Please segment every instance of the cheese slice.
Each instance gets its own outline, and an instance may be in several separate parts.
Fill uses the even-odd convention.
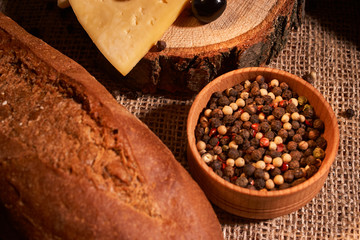
[[[173,23],[187,4],[189,0],[69,0],[71,6],[80,23],[98,48],[107,59],[122,75],[128,74],[131,70],[161,37],[164,33]]]

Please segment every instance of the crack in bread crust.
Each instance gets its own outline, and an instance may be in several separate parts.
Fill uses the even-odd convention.
[[[88,101],[77,93],[76,89],[66,86],[65,76],[59,76],[54,70],[43,67],[41,61],[22,48],[18,47],[16,41],[4,40],[12,38],[5,37],[6,32],[0,30],[0,133],[14,139],[26,145],[28,149],[46,164],[69,174],[89,179],[98,190],[109,191],[125,203],[152,217],[159,217],[156,205],[149,195],[148,191],[137,162],[131,156],[131,149],[127,147],[126,139],[122,138],[121,131],[101,125],[90,111]],[[8,51],[4,49],[17,49]],[[0,158],[0,162],[5,160]]]

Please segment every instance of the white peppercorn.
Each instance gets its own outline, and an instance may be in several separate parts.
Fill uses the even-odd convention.
[[[267,121],[271,122],[271,121],[275,119],[276,118],[272,115],[270,115],[267,117]]]
[[[241,98],[245,100],[248,99],[249,95],[249,93],[247,92],[242,92],[240,95]]]
[[[283,128],[288,131],[292,129],[292,124],[288,122],[286,122],[283,124]]]
[[[240,107],[244,107],[246,103],[245,102],[243,98],[238,98],[235,103]]]
[[[279,81],[276,79],[274,79],[270,81],[270,86],[273,87],[278,87],[279,85]]]
[[[281,118],[281,122],[285,123],[290,121],[290,117],[288,113],[284,114]]]
[[[269,155],[265,155],[263,159],[264,162],[268,164],[272,163],[272,159],[273,160],[271,156]]]
[[[235,164],[235,160],[231,158],[228,158],[226,161],[226,165],[229,166],[233,167]]]
[[[295,112],[291,114],[291,119],[295,121],[299,121],[300,119],[300,114],[297,112]]]
[[[300,149],[304,151],[304,150],[308,149],[309,146],[307,141],[301,141],[301,143],[300,141],[298,145],[299,149]]]
[[[273,178],[275,179],[273,180],[276,185],[280,185],[284,183],[284,179],[282,175],[277,175]]]
[[[245,160],[243,159],[245,158],[239,157],[235,160],[235,165],[238,167],[243,167],[245,164]]]
[[[228,146],[229,148],[233,148],[237,149],[238,147],[238,146],[235,141],[231,141]]]
[[[249,88],[251,86],[251,82],[248,80],[247,79],[244,83],[244,88]]]
[[[233,109],[229,106],[227,105],[223,107],[222,112],[226,115],[232,115],[233,113]]]
[[[265,187],[270,190],[274,188],[275,186],[275,184],[273,180],[271,179],[270,179],[266,180],[266,182]]]
[[[274,152],[277,148],[277,146],[275,142],[274,141],[270,141],[269,146],[269,150],[274,150]]]
[[[281,157],[277,157],[275,158],[274,158],[272,163],[274,166],[275,167],[281,167],[283,163],[283,161]]]
[[[268,96],[270,96],[274,101],[275,97],[274,93],[270,92],[269,91]]]
[[[298,104],[298,100],[295,98],[291,98],[289,101],[289,103],[291,103],[295,105],[297,108]]]
[[[263,137],[263,133],[259,132],[257,132],[255,136],[255,138],[259,139],[259,140]]]
[[[260,90],[260,94],[261,96],[265,96],[269,94],[268,93],[267,89],[261,88]]]
[[[199,152],[200,151],[205,150],[206,146],[206,143],[203,141],[198,141],[196,145]]]
[[[227,133],[227,129],[225,125],[220,125],[217,129],[218,133],[221,135],[225,135]]]
[[[288,163],[292,160],[292,158],[290,154],[288,153],[284,153],[281,158],[282,158],[283,162]]]
[[[279,144],[283,143],[283,139],[279,136],[276,136],[274,139],[274,143],[278,145]]]
[[[211,117],[212,110],[210,109],[206,109],[204,112],[204,116],[209,117],[207,118]]]
[[[265,162],[260,160],[261,161],[257,161],[255,164],[255,167],[259,169],[265,169],[266,165],[266,163]]]
[[[213,157],[210,153],[206,153],[202,155],[202,159],[203,159],[205,163],[209,163],[213,161]]]
[[[243,112],[240,117],[241,120],[245,122],[248,121],[249,121],[250,117],[250,114],[247,112]]]
[[[238,105],[235,103],[230,103],[230,105],[229,106],[233,109],[231,110],[236,111],[238,109]]]

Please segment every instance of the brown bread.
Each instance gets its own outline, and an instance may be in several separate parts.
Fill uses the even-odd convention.
[[[114,100],[110,93],[81,66],[40,40],[32,36],[5,15],[0,14],[0,207],[18,233],[28,239],[222,239],[221,228],[212,207],[201,190],[186,171],[176,160],[168,149],[145,125]]]

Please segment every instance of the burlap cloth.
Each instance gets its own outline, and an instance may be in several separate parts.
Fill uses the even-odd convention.
[[[356,0],[308,0],[306,6],[306,15],[302,26],[297,30],[292,32],[285,47],[269,66],[285,70],[297,75],[302,76],[313,69],[317,72],[317,79],[313,84],[329,102],[338,118],[340,133],[340,144],[339,151],[324,187],[316,197],[301,209],[288,215],[265,221],[250,221],[231,215],[214,206],[215,210],[222,225],[224,238],[229,239],[360,239],[360,151],[359,146],[360,124],[358,107],[360,103],[360,1]],[[121,84],[107,76],[97,64],[97,50],[77,22],[71,9],[61,10],[56,7],[56,0],[34,0],[30,1],[10,0],[1,0],[0,9],[26,29],[81,64],[102,83],[106,86],[118,101],[149,126],[170,149],[178,160],[187,169],[186,150],[186,118],[193,100],[162,96],[143,96],[132,93],[124,93]],[[348,108],[353,108],[356,114],[352,119],[346,118],[341,114]]]

